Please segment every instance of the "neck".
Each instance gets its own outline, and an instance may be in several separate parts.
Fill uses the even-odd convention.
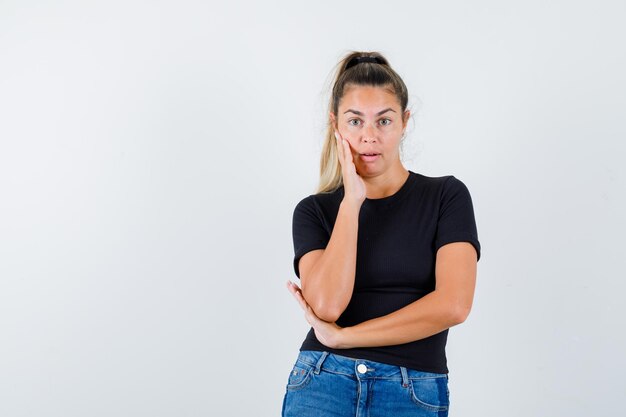
[[[400,163],[399,165],[377,176],[363,177],[366,188],[366,197],[369,199],[374,199],[383,198],[395,194],[400,189],[407,179],[409,175],[408,170],[404,168]]]

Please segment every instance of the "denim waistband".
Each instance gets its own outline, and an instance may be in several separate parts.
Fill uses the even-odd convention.
[[[439,378],[448,378],[448,374],[436,373],[416,370],[400,366],[383,363],[370,360],[353,358],[324,351],[303,350],[299,352],[297,360],[314,368],[313,370],[317,375],[322,370],[329,372],[351,376],[361,380],[366,379],[393,379],[402,380],[404,386],[408,385],[408,379]]]

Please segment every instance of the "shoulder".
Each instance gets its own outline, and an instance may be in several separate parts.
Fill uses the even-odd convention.
[[[442,209],[450,206],[465,207],[472,207],[472,200],[470,192],[465,183],[454,175],[448,175],[444,177],[441,187],[440,200]]]
[[[410,171],[414,177],[415,181],[419,188],[442,196],[442,193],[467,188],[463,182],[454,175],[430,176]]]
[[[448,182],[452,182],[459,181],[458,178],[451,174],[450,175],[436,176],[429,176],[418,172],[410,171],[411,175],[413,175],[418,183],[425,185],[436,187],[441,186]]]
[[[425,186],[442,190],[446,189],[450,189],[467,188],[464,183],[464,182],[454,175],[432,176],[428,176],[420,173],[412,172],[415,177],[417,182]]]
[[[301,199],[295,206],[295,211],[306,210],[304,211],[318,210],[325,211],[337,206],[337,208],[343,197],[343,187],[331,192],[311,194]]]
[[[454,175],[448,175],[444,177],[442,188],[443,192],[451,192],[456,193],[460,192],[469,194],[468,188],[465,183]]]
[[[455,175],[430,176],[414,173],[417,189],[420,190],[419,195],[434,204],[440,207],[445,207],[452,203],[471,202],[471,198],[469,190],[465,183]]]

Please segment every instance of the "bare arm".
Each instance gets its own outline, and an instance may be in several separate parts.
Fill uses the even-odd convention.
[[[354,286],[356,266],[356,251],[358,232],[358,221],[360,208],[365,198],[365,183],[356,171],[349,142],[336,133],[337,140],[336,144],[338,156],[342,169],[342,175],[344,187],[344,197],[340,205],[331,236],[325,249],[316,250],[303,255],[299,262],[300,276],[303,296],[318,317],[329,322],[335,322],[346,308],[352,296]]]
[[[309,252],[300,258],[299,265],[302,292],[304,297],[317,316],[323,320],[334,323],[347,306],[352,296],[354,285],[356,265],[356,249],[358,229],[358,218],[359,208],[349,202],[343,201],[340,206],[336,221],[328,244],[326,248]]]
[[[342,334],[338,342],[337,348],[344,348],[393,345],[405,343],[425,338],[465,321],[471,309],[475,287],[477,264],[477,253],[471,244],[467,242],[455,242],[443,246],[438,250],[436,264],[436,286],[435,290],[416,301],[389,314],[360,323],[354,326],[341,329]]]

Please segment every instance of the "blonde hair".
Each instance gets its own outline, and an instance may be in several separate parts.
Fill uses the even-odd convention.
[[[353,86],[379,86],[387,88],[396,95],[401,107],[402,115],[405,111],[408,103],[408,93],[406,85],[401,78],[391,67],[387,59],[377,52],[365,52],[351,51],[338,63],[331,92],[329,108],[337,117],[339,103],[347,88]],[[334,135],[335,127],[329,117],[327,131],[322,150],[320,164],[320,178],[317,193],[328,193],[336,190],[343,185],[341,166],[338,159],[336,140]],[[360,57],[374,58],[376,62],[359,62]]]

